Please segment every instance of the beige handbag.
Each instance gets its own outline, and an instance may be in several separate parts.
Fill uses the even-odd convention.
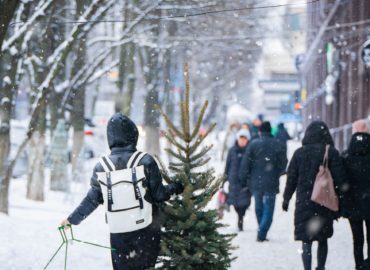
[[[334,186],[334,182],[330,171],[328,167],[328,159],[329,145],[326,145],[324,158],[323,162],[320,166],[319,171],[316,177],[311,198],[312,201],[335,212],[339,211],[339,202]]]

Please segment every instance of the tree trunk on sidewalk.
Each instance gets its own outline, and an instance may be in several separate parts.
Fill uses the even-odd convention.
[[[68,149],[65,147],[68,143],[68,135],[64,119],[59,119],[57,126],[53,134],[49,158],[50,156],[50,166],[51,174],[50,189],[56,191],[69,191],[68,166]]]
[[[39,201],[44,201],[44,185],[45,183],[44,164],[45,136],[42,132],[38,131],[33,134],[29,144],[30,151],[29,152],[29,166],[27,188],[27,198],[32,200]]]
[[[8,213],[8,201],[9,183],[6,179],[6,172],[8,164],[7,165],[10,151],[10,122],[12,103],[12,92],[10,91],[5,92],[0,101],[1,102],[0,111],[0,212]]]
[[[144,50],[146,60],[146,63],[143,56],[141,57],[142,61],[142,69],[144,73],[145,81],[145,85],[148,92],[145,101],[144,129],[146,135],[145,140],[145,151],[153,155],[160,155],[159,126],[159,113],[155,107],[158,103],[159,96],[157,86],[158,88],[158,70],[157,66],[158,62],[158,53],[147,48]],[[147,66],[151,67],[148,70]]]
[[[33,200],[40,201],[44,201],[44,192],[45,176],[44,172],[45,166],[44,162],[45,142],[46,120],[46,114],[45,101],[39,106],[42,106],[42,111],[39,117],[35,132],[33,134],[30,140],[30,144],[28,146],[28,159],[29,157],[28,167],[27,198]]]
[[[78,159],[83,158],[83,153],[81,153],[83,149],[84,143],[85,105],[85,86],[83,86],[76,91],[73,97],[73,107],[71,117],[71,125],[73,128],[73,140],[71,160],[72,162],[72,179],[76,180],[74,176],[76,175],[78,168],[77,169]],[[76,59],[72,70],[72,74],[74,74],[84,66],[86,61],[86,37],[77,43],[76,52]],[[83,11],[84,7],[84,1],[77,1],[76,14],[80,15]]]

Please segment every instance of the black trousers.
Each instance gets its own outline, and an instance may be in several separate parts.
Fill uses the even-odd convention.
[[[318,242],[318,246],[317,255],[318,264],[317,269],[320,270],[324,270],[325,268],[326,261],[328,252],[328,245],[326,240]],[[303,242],[302,248],[303,252],[302,255],[302,259],[304,267],[304,270],[311,270],[312,268],[312,243],[314,242]]]
[[[238,221],[244,220],[242,219],[244,218],[247,208],[247,206],[239,207],[234,206],[234,208],[237,213],[238,217]]]
[[[160,229],[153,229],[150,225],[149,227],[134,232],[113,234],[110,235],[111,246],[117,250],[111,252],[112,262],[114,270],[144,270],[151,267],[154,267],[160,250]]]
[[[370,240],[370,220],[356,219],[349,219],[353,237],[353,249],[356,267],[356,270],[360,269],[364,269],[364,256],[363,252],[364,244],[364,223],[365,223],[367,239],[368,248],[368,252],[367,256],[369,259],[370,255],[370,246],[369,248]]]

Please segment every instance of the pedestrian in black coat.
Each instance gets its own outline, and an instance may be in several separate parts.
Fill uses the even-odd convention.
[[[356,269],[369,269],[365,267],[363,250],[364,248],[364,223],[365,225],[367,238],[368,250],[367,256],[370,257],[370,174],[370,138],[369,129],[367,126],[365,121],[359,120],[354,123],[353,128],[353,134],[348,149],[343,154],[344,165],[347,173],[347,177],[348,191],[344,194],[342,202],[342,213],[344,217],[349,219],[350,224],[353,236],[353,247]]]
[[[147,154],[140,160],[139,165],[144,165],[145,179],[148,191],[144,199],[152,203],[153,222],[148,226],[142,229],[136,231],[124,233],[111,233],[110,238],[111,246],[117,250],[111,252],[113,267],[114,270],[133,269],[146,269],[154,266],[160,249],[160,224],[158,218],[158,208],[155,203],[163,202],[169,199],[172,194],[178,194],[183,191],[183,187],[180,183],[172,184],[166,186],[162,184],[162,178],[158,167],[152,156]],[[111,151],[109,158],[118,170],[127,168],[127,163],[132,154],[135,152],[139,134],[136,125],[126,116],[121,113],[117,113],[108,121],[107,132],[108,143]],[[81,203],[69,217],[61,223],[65,225],[71,224],[77,225],[94,211],[103,201],[102,191],[97,179],[97,172],[104,172],[103,166],[99,163],[95,166],[90,183],[91,187],[86,196]]]
[[[325,264],[328,250],[327,243],[327,239],[333,235],[333,220],[336,219],[338,214],[330,210],[311,201],[311,197],[316,176],[323,161],[326,145],[330,145],[328,159],[328,166],[333,178],[337,193],[338,195],[345,180],[345,171],[338,151],[334,148],[334,144],[328,128],[324,122],[320,121],[313,121],[307,128],[302,143],[302,147],[296,150],[288,167],[287,177],[287,181],[284,193],[283,211],[287,211],[290,199],[296,191],[296,202],[294,219],[295,229],[295,239],[303,242],[303,252],[302,257],[305,270],[311,270],[311,249],[313,241],[319,241],[318,256],[318,269],[325,269]]]
[[[284,147],[286,155],[287,153],[287,143],[291,138],[289,134],[285,128],[284,123],[279,123],[277,127],[277,132],[275,136],[276,140],[279,141]]]
[[[257,241],[262,242],[266,240],[266,237],[272,223],[275,204],[276,195],[279,191],[279,179],[286,167],[287,161],[283,146],[271,135],[271,124],[268,122],[263,122],[260,127],[260,138],[255,139],[250,143],[242,160],[240,168],[239,177],[242,187],[247,187],[253,195],[255,202],[255,210],[257,219],[259,226],[257,237]]]
[[[234,146],[230,148],[228,154],[226,163],[225,172],[226,179],[229,183],[229,191],[227,199],[227,203],[230,205],[233,205],[238,215],[238,225],[239,231],[243,231],[243,220],[246,211],[250,204],[251,200],[251,195],[249,191],[246,187],[242,187],[239,180],[239,173],[241,161],[246,150],[248,143],[250,139],[250,135],[249,131],[245,129],[241,129],[237,134],[237,140]]]

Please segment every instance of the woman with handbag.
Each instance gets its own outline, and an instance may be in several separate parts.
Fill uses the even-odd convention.
[[[311,270],[312,260],[312,242],[318,241],[317,270],[324,270],[328,251],[327,239],[333,236],[333,220],[337,218],[338,199],[336,195],[344,182],[345,174],[344,168],[338,151],[334,148],[334,144],[327,125],[321,121],[313,121],[307,128],[302,143],[302,147],[296,150],[289,165],[287,175],[287,181],[284,193],[283,210],[288,211],[289,202],[296,191],[296,200],[294,224],[295,224],[295,240],[302,241],[302,259],[305,270]],[[334,190],[330,193],[335,196],[326,200],[317,195],[324,194],[320,188],[320,181],[327,181]],[[326,201],[330,201],[335,207],[331,209],[327,208],[330,203],[326,205]],[[318,198],[322,200],[315,200]]]
[[[370,269],[370,265],[364,261],[364,226],[366,230],[368,249],[367,256],[370,257],[370,173],[370,133],[369,128],[364,120],[359,120],[354,123],[352,129],[353,134],[348,149],[343,153],[344,165],[346,170],[349,190],[344,194],[342,202],[342,213],[343,217],[348,218],[351,228],[353,236],[353,248],[356,267],[356,270],[360,270]]]

